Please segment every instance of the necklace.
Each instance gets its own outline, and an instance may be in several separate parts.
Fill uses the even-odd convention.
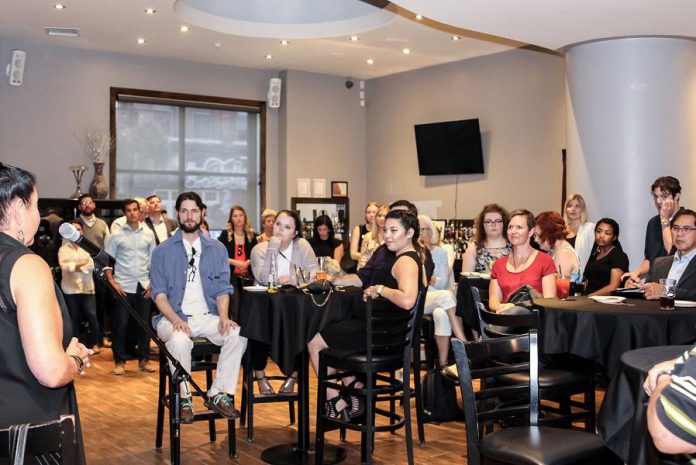
[[[517,260],[515,259],[515,255],[514,250],[511,254],[512,258],[512,264],[515,271],[517,271],[518,267]],[[528,260],[531,255],[534,251],[533,247],[531,249],[524,258],[524,259],[521,263],[521,265],[524,265]]]
[[[606,253],[600,248],[599,252],[597,255],[597,259],[600,259],[606,257],[615,247],[615,245],[611,245],[606,251]]]

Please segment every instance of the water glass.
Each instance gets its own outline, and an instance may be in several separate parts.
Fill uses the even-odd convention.
[[[660,291],[660,308],[663,310],[674,310],[675,306],[676,286],[676,279],[659,279]]]

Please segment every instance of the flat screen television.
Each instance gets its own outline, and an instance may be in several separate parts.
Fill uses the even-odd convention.
[[[462,120],[423,124],[415,125],[415,133],[419,171],[419,175],[435,175],[484,173],[484,166],[480,132],[478,119]]]

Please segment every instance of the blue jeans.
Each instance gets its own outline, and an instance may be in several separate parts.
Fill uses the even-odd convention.
[[[125,363],[126,359],[125,340],[126,342],[126,333],[130,316],[128,309],[119,301],[114,309],[113,316],[113,328],[112,347],[115,363]],[[150,300],[143,297],[144,288],[138,283],[136,293],[126,293],[125,299],[135,310],[140,317],[149,325],[151,308]],[[149,343],[150,338],[143,328],[138,325],[137,334],[137,347],[138,357],[141,361],[149,359],[150,351]]]

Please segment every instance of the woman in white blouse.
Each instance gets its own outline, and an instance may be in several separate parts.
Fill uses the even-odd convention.
[[[564,211],[564,217],[567,227],[567,232],[566,241],[571,244],[577,253],[581,268],[584,269],[591,253],[595,238],[594,234],[595,224],[587,221],[587,210],[584,198],[579,194],[571,194],[565,202]]]
[[[72,322],[74,336],[78,337],[80,333],[80,325],[84,319],[89,323],[89,341],[85,345],[93,348],[94,354],[99,353],[98,339],[99,331],[96,309],[96,303],[94,281],[92,274],[94,267],[93,261],[89,254],[74,243],[64,240],[58,252],[58,260],[62,273],[61,286]],[[82,234],[82,223],[76,219],[69,222]]]

